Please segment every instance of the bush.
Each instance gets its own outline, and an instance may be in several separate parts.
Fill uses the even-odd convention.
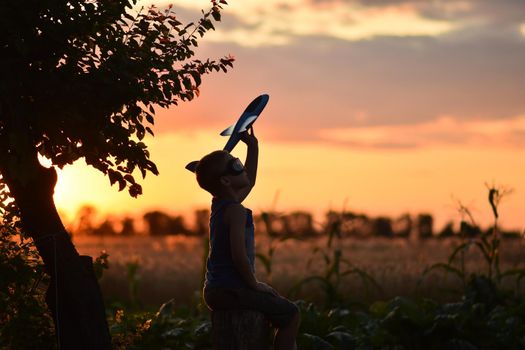
[[[0,227],[0,311],[0,349],[55,349],[55,340],[53,322],[49,314],[44,300],[45,293],[41,286],[44,278],[43,264],[36,252],[32,244],[25,241],[17,242],[15,238],[19,237],[16,230],[3,222]]]
[[[525,299],[500,290],[486,277],[472,276],[461,302],[441,304],[431,300],[414,301],[398,297],[386,302],[375,302],[365,313],[342,307],[322,312],[317,310],[311,304],[301,303],[302,319],[298,348],[303,349],[518,349],[525,349]]]

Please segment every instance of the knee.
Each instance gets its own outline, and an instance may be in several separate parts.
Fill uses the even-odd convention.
[[[276,328],[281,329],[285,329],[288,331],[292,331],[297,332],[299,328],[301,315],[300,316],[300,311],[298,307],[294,304],[290,303],[291,306],[288,310],[286,314],[287,315],[286,320],[286,322],[279,326],[276,326]]]

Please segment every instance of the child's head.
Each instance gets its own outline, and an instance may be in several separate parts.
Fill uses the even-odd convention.
[[[249,180],[242,164],[227,151],[219,150],[210,153],[202,158],[199,162],[195,171],[198,185],[215,196],[222,194],[227,186],[235,190],[249,185]]]

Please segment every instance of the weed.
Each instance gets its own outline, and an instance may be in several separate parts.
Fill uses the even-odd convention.
[[[376,291],[382,294],[383,290],[373,277],[365,271],[355,266],[347,259],[343,257],[341,228],[345,211],[344,208],[340,215],[334,219],[327,229],[327,233],[328,239],[325,247],[315,247],[307,263],[307,268],[309,268],[317,255],[320,254],[325,267],[324,274],[308,276],[297,282],[288,292],[288,297],[295,298],[303,286],[312,282],[316,282],[321,286],[325,296],[325,306],[329,308],[344,302],[345,298],[340,291],[343,278],[353,275],[357,275],[361,280],[364,285],[366,294],[368,297],[370,286],[374,287]]]
[[[516,293],[520,288],[520,283],[525,275],[525,268],[514,268],[502,272],[500,266],[500,257],[501,233],[498,226],[499,212],[499,206],[503,198],[512,193],[511,189],[502,186],[490,185],[486,184],[488,192],[488,201],[492,210],[493,218],[493,224],[490,230],[482,233],[472,238],[468,233],[477,226],[469,209],[460,202],[458,202],[458,210],[461,216],[461,224],[460,228],[461,244],[452,251],[446,263],[437,263],[432,265],[424,270],[421,280],[430,272],[437,269],[443,270],[447,273],[451,273],[457,276],[462,282],[463,287],[462,290],[466,288],[468,281],[485,276],[490,281],[500,287],[503,279],[512,276],[516,276]],[[481,254],[486,264],[486,273],[481,273],[475,272],[469,273],[466,268],[465,258],[467,253],[471,247],[475,247]],[[470,220],[470,224],[466,221],[466,217]],[[457,262],[459,256],[459,265]]]
[[[126,263],[127,278],[129,295],[131,304],[135,306],[139,306],[139,300],[138,296],[139,288],[141,280],[139,272],[141,265],[140,258],[137,255],[130,260]]]

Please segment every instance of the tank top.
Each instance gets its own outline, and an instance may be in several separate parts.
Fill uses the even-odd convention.
[[[227,287],[233,288],[248,287],[247,284],[234,266],[231,253],[229,225],[225,224],[224,219],[224,212],[228,205],[238,202],[230,199],[213,198],[212,200],[209,229],[209,252],[206,263],[206,273],[205,277],[204,288]],[[254,226],[252,212],[250,209],[246,209],[245,246],[248,259],[252,272],[255,273],[255,251]]]

